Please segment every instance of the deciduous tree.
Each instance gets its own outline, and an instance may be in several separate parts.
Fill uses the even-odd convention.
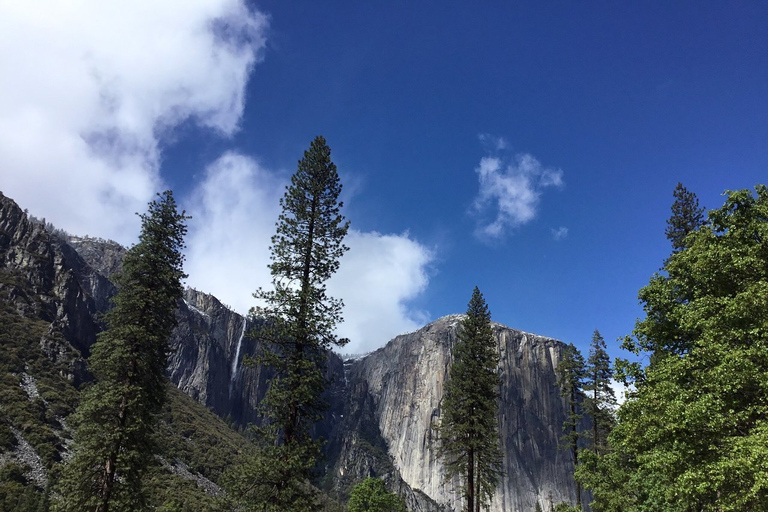
[[[406,508],[403,499],[396,494],[388,491],[381,479],[369,477],[355,486],[351,491],[348,506],[348,512],[406,512]]]
[[[768,188],[760,184],[755,191],[729,191],[723,208],[709,212],[708,222],[686,236],[684,246],[667,260],[662,273],[655,275],[640,293],[647,316],[639,321],[626,347],[638,354],[649,350],[651,357],[634,392],[618,411],[618,423],[609,437],[610,450],[583,479],[592,489],[595,500],[592,508],[597,511],[723,511],[768,510],[768,315]]]

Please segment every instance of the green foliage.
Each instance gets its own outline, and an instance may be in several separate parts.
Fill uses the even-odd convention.
[[[582,512],[582,508],[579,506],[573,506],[565,502],[561,502],[554,507],[553,512]]]
[[[258,449],[245,455],[225,480],[226,487],[238,509],[269,512],[288,511],[305,511],[316,510],[318,506],[317,490],[310,485],[309,476],[318,456],[319,448],[318,443],[306,443],[275,444],[276,434],[273,427],[258,429]]]
[[[169,461],[178,460],[183,461],[192,473],[198,473],[212,481],[218,482],[237,456],[252,448],[252,443],[247,441],[242,435],[234,431],[220,418],[185,394],[170,383],[166,383],[166,402],[156,431],[157,443],[162,449],[161,453]]]
[[[562,426],[564,434],[561,438],[564,447],[570,450],[575,468],[579,466],[579,441],[583,434],[579,429],[583,416],[581,409],[581,397],[586,371],[584,359],[581,353],[572,343],[564,348],[556,370],[558,384],[561,394],[566,400],[568,414]],[[577,480],[577,505],[581,507],[581,489]]]
[[[682,183],[678,183],[674,191],[675,200],[672,206],[672,216],[668,219],[665,234],[672,244],[673,252],[678,252],[686,247],[685,239],[688,234],[696,230],[704,224],[704,209],[700,207],[697,196],[685,188]]]
[[[166,191],[157,200],[150,203],[148,213],[141,216],[142,228],[139,242],[126,253],[123,263],[123,271],[115,280],[119,290],[113,301],[115,307],[106,314],[107,330],[101,333],[88,362],[97,381],[82,392],[81,402],[71,422],[76,429],[73,458],[64,468],[60,489],[61,498],[56,505],[60,511],[93,509],[101,512],[139,509],[145,506],[146,499],[142,492],[142,475],[151,462],[156,449],[152,442],[156,419],[165,398],[165,372],[169,337],[176,324],[175,310],[182,293],[183,240],[186,230],[184,213],[178,214],[171,191]]]
[[[614,413],[617,404],[615,394],[611,385],[613,377],[613,371],[609,357],[607,353],[605,340],[596,329],[593,335],[585,371],[583,390],[585,392],[584,411],[592,422],[591,443],[592,450],[599,454],[607,451],[607,437],[615,422]]]
[[[383,481],[381,479],[369,477],[355,486],[351,492],[348,507],[348,512],[406,512],[406,508],[403,499],[394,493],[388,492]]]
[[[754,194],[747,190],[727,192],[724,207],[710,212],[708,222],[686,236],[684,246],[667,260],[663,274],[656,274],[640,293],[646,313],[625,345],[635,353],[650,352],[651,357],[631,398],[618,410],[618,422],[608,439],[612,452],[590,461],[581,478],[592,490],[595,500],[591,508],[596,511],[725,511],[768,510],[768,334],[768,188],[759,185]]]
[[[319,444],[310,437],[311,426],[319,419],[324,406],[320,396],[326,385],[324,374],[325,353],[332,345],[342,346],[347,340],[338,340],[334,333],[335,325],[341,321],[342,302],[326,295],[325,283],[339,267],[339,260],[348,248],[341,243],[349,228],[340,212],[339,196],[342,188],[335,164],[330,160],[330,150],[323,137],[317,137],[305,153],[280,203],[282,208],[271,248],[272,291],[260,289],[253,295],[266,305],[252,310],[252,314],[266,320],[250,334],[268,348],[255,360],[274,369],[276,374],[261,405],[270,424],[259,432],[262,442],[262,451],[254,457],[240,475],[241,482],[234,490],[244,492],[243,499],[260,510],[311,510],[314,499],[307,483],[319,454]]]
[[[0,466],[0,512],[42,512],[47,510],[47,496],[39,491],[28,481],[24,475],[26,469],[16,464],[11,463]]]
[[[446,476],[449,480],[458,475],[463,478],[463,493],[470,511],[479,510],[480,504],[487,507],[498,483],[500,475],[501,457],[497,419],[499,378],[497,373],[498,363],[498,354],[489,310],[479,289],[475,286],[465,318],[461,322],[445,389],[442,405],[441,422],[438,429],[441,444],[439,454],[445,459]]]

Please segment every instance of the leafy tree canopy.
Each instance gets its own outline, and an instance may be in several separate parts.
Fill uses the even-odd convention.
[[[348,512],[406,512],[406,508],[403,499],[396,494],[388,491],[381,479],[369,477],[355,486],[351,491],[348,506]]]
[[[760,184],[752,194],[749,190],[727,191],[724,206],[709,213],[708,221],[685,238],[685,247],[672,255],[659,273],[639,292],[646,314],[624,345],[636,353],[651,352],[650,363],[641,371],[636,390],[618,412],[618,423],[608,439],[613,452],[595,460],[581,478],[594,491],[594,511],[725,511],[768,510],[768,344],[768,188]]]

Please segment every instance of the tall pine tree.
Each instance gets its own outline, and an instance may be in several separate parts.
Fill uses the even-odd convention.
[[[65,467],[58,492],[61,497],[55,505],[56,510],[110,512],[140,510],[144,505],[141,481],[145,470],[155,452],[152,440],[157,415],[163,403],[169,337],[176,324],[175,310],[183,292],[181,280],[187,276],[182,271],[186,215],[178,212],[171,190],[149,204],[148,212],[141,216],[141,232],[139,242],[125,254],[122,273],[114,278],[119,291],[113,299],[114,307],[106,315],[106,328],[92,348],[89,365],[96,382],[82,392],[81,401],[72,422],[76,430],[74,438],[73,457]]]
[[[595,453],[600,454],[606,451],[607,437],[614,423],[614,412],[616,405],[615,393],[611,385],[613,377],[613,371],[609,357],[607,353],[605,340],[596,328],[593,334],[589,355],[587,362],[583,387],[585,394],[584,408],[592,423],[591,441],[592,449]]]
[[[673,249],[673,253],[684,249],[686,245],[685,239],[688,234],[702,226],[704,222],[704,208],[700,207],[696,194],[690,191],[680,183],[678,183],[673,193],[675,200],[672,206],[672,215],[667,221],[667,227],[665,231],[667,238],[671,241]]]
[[[321,396],[326,384],[324,375],[326,351],[335,345],[342,346],[347,340],[337,338],[333,331],[341,319],[342,301],[327,296],[325,282],[338,270],[340,258],[348,248],[342,244],[349,225],[340,212],[342,204],[339,200],[342,187],[335,164],[330,160],[331,151],[324,138],[318,135],[304,154],[280,203],[282,210],[271,246],[272,291],[260,289],[253,295],[265,304],[253,309],[252,314],[266,320],[250,335],[262,342],[267,349],[257,358],[258,362],[272,368],[276,373],[261,406],[269,424],[260,430],[264,449],[244,470],[235,489],[257,510],[294,511],[314,510],[314,499],[308,482],[319,454],[319,443],[311,439],[311,428],[320,417],[324,407]]]
[[[573,344],[569,344],[563,350],[556,370],[558,382],[561,394],[566,400],[568,413],[563,425],[564,434],[562,438],[564,445],[571,453],[575,469],[579,464],[579,440],[582,435],[579,428],[583,416],[581,408],[581,397],[585,374],[585,364],[583,356]],[[581,486],[577,480],[577,506],[581,508]]]
[[[498,415],[499,378],[497,372],[499,358],[488,307],[479,289],[475,287],[465,317],[461,322],[443,398],[441,420],[438,430],[441,443],[440,454],[446,461],[446,478],[451,479],[458,474],[464,482],[463,491],[468,512],[476,512],[490,503],[501,474],[501,453],[499,444]]]

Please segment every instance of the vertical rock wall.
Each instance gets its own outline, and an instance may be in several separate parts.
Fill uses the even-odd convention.
[[[492,512],[532,511],[537,500],[544,504],[575,500],[572,466],[566,452],[557,449],[566,410],[556,385],[555,369],[562,346],[562,342],[493,324],[499,349],[501,386],[499,416],[504,476],[491,506]],[[449,316],[438,320],[416,332],[397,337],[384,347],[354,363],[351,371],[364,380],[375,404],[375,415],[381,435],[387,443],[389,455],[402,478],[411,488],[421,491],[440,504],[456,511],[460,510],[459,481],[445,483],[443,465],[436,455],[437,439],[431,427],[439,418],[443,391],[460,316]]]

